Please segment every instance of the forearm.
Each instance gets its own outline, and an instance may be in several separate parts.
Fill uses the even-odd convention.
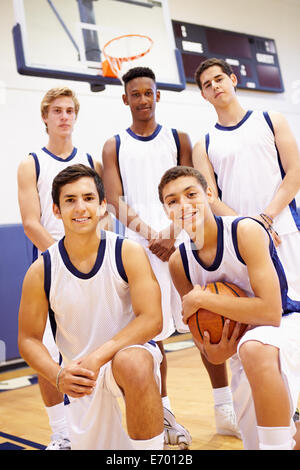
[[[104,364],[112,359],[117,352],[126,347],[133,345],[143,345],[152,339],[158,334],[159,334],[162,328],[162,323],[161,318],[154,314],[150,317],[149,315],[145,316],[142,314],[137,317],[112,338],[92,353],[96,359],[99,368]]]
[[[279,308],[270,306],[270,303],[265,301],[258,297],[233,298],[229,296],[210,293],[204,295],[200,294],[199,299],[198,308],[203,308],[235,321],[246,324],[255,325],[268,325],[279,326],[281,318],[281,312]]]
[[[211,205],[211,208],[214,214],[218,216],[230,216],[237,215],[237,213],[231,208],[228,205],[221,201],[222,200],[218,198],[217,197]]]
[[[29,366],[33,368],[37,373],[41,375],[56,387],[56,377],[60,367],[51,357],[47,349],[42,342],[33,338],[19,340],[19,350],[21,355]]]
[[[49,248],[56,241],[45,228],[38,222],[34,222],[23,222],[24,230],[25,234],[38,249],[42,252]]]
[[[116,212],[116,216],[121,223],[125,226],[129,228],[137,233],[147,240],[150,240],[155,237],[156,233],[149,225],[145,223],[132,207],[128,206],[124,200],[120,196],[118,201],[114,200],[112,203],[114,207]]]
[[[270,203],[268,205],[264,210],[264,214],[265,213],[274,219],[281,213],[284,208],[288,206],[295,197],[300,189],[300,171],[296,170],[297,171],[290,172],[286,174],[283,180]]]

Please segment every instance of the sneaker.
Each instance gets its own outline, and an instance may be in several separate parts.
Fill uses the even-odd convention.
[[[190,435],[189,431],[182,426],[176,422],[175,416],[166,408],[164,406],[164,441],[165,449],[170,448],[167,446],[177,446],[181,449],[188,449],[192,441],[191,435]]]
[[[214,407],[215,414],[216,430],[218,434],[225,435],[234,436],[241,439],[241,434],[239,430],[237,425],[235,413],[232,404],[225,404],[219,405]]]
[[[49,445],[47,446],[45,450],[71,450],[71,444],[69,439],[65,438],[58,434],[59,435],[52,435],[51,441]]]

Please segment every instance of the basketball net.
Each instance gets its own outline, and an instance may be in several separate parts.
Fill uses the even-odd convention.
[[[125,73],[124,66],[126,63],[130,69],[132,61],[136,61],[149,53],[153,45],[153,40],[149,37],[145,35],[135,34],[127,34],[112,39],[105,44],[102,51],[105,59],[102,63],[102,72],[103,76],[108,77],[119,78],[121,81],[121,76]]]

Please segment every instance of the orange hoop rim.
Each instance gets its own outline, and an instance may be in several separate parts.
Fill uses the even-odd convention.
[[[119,62],[119,63],[132,61],[142,57],[149,53],[153,45],[153,41],[149,36],[140,34],[126,34],[113,38],[104,45],[102,51],[105,57],[108,61],[110,60],[114,60]],[[107,55],[106,48],[113,42],[128,37],[137,37],[147,39],[150,43],[149,47],[146,50],[139,54],[137,54],[133,56],[126,56],[122,57],[112,56],[108,54]]]

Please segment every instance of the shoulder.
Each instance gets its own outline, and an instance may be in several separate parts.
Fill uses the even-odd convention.
[[[116,156],[116,138],[117,137],[113,136],[106,140],[106,141],[103,146],[103,159],[109,156]]]
[[[30,154],[23,158],[19,164],[18,169],[18,178],[21,179],[27,179],[30,177],[36,177],[36,170],[34,157]]]
[[[287,126],[288,124],[287,120],[283,114],[277,111],[271,110],[267,112],[268,115],[272,124],[274,131],[275,132],[284,126]]]
[[[39,289],[44,287],[44,263],[43,256],[40,256],[29,268],[26,273],[24,280],[24,284],[32,289]]]
[[[264,227],[257,221],[253,219],[249,218],[244,218],[239,220],[237,226],[237,239],[240,252],[243,258],[248,253],[253,253],[255,250],[258,254],[259,247],[264,247],[269,246],[270,240],[268,233]],[[234,223],[236,219],[232,222]]]
[[[178,271],[183,270],[183,268],[181,256],[179,248],[177,248],[174,253],[170,256],[169,261],[169,268],[171,272],[175,272]]]

